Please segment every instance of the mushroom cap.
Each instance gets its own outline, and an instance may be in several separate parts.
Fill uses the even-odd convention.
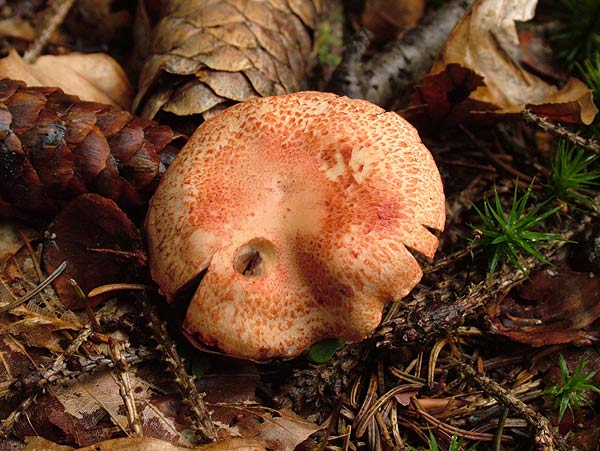
[[[402,299],[421,279],[422,270],[408,248],[433,258],[439,241],[427,228],[443,230],[445,215],[443,188],[435,162],[413,127],[401,117],[370,103],[320,92],[302,92],[287,95],[256,99],[233,106],[200,126],[168,169],[150,203],[147,219],[151,274],[170,303],[182,289],[199,282],[188,308],[183,327],[186,333],[231,355],[256,360],[295,357],[316,341],[327,338],[362,339],[379,324],[385,302]]]

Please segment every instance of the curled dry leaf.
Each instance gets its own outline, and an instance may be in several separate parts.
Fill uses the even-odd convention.
[[[423,15],[425,10],[425,0],[365,0],[364,9],[360,18],[360,25],[372,31],[377,42],[388,42],[400,33],[416,26]]]
[[[77,37],[77,41],[83,41],[87,46],[106,47],[110,42],[115,43],[122,39],[129,39],[128,31],[132,21],[131,6],[131,2],[124,2],[116,0],[78,0],[74,4],[70,12],[65,21],[65,25],[72,34]]]
[[[14,224],[8,222],[0,221],[0,266],[4,264],[8,259],[19,251],[24,245],[19,233],[23,234],[30,240],[35,238],[39,238],[39,236],[35,230],[24,227],[17,228]]]
[[[519,65],[519,44],[515,22],[531,20],[538,0],[478,0],[455,27],[433,66],[430,73],[417,88],[412,100],[417,112],[425,113],[429,119],[445,125],[459,123],[467,116],[473,116],[487,112],[498,114],[520,114],[525,108],[554,120],[587,124],[591,123],[597,112],[590,89],[579,80],[572,78],[560,89],[545,82]]]
[[[0,218],[15,218],[39,221],[52,217],[70,200],[85,192],[95,192],[113,200],[129,212],[143,206],[154,190],[167,165],[177,150],[171,143],[178,136],[168,127],[134,117],[126,111],[107,105],[81,101],[77,97],[66,95],[58,88],[28,88],[21,82],[7,79],[0,81],[0,137],[2,141],[0,152],[0,163],[3,169],[0,173]]]
[[[294,451],[297,446],[304,441],[311,435],[321,429],[318,425],[299,416],[292,411],[284,409],[278,412],[280,416],[274,416],[266,414],[263,417],[264,422],[256,427],[257,435],[256,439],[265,444],[268,449],[275,451]]]
[[[599,335],[596,333],[584,330],[600,316],[600,278],[592,276],[588,273],[576,272],[564,266],[560,266],[551,270],[541,271],[532,275],[530,281],[520,289],[518,295],[509,296],[499,300],[488,307],[488,313],[492,322],[492,331],[517,341],[535,346],[544,346],[554,344],[579,343],[588,343]]]
[[[143,250],[142,239],[136,227],[113,201],[96,194],[89,193],[82,195],[71,202],[59,213],[46,232],[47,239],[44,247],[43,258],[47,271],[52,272],[64,261],[68,262],[67,269],[54,281],[54,286],[63,304],[71,308],[80,308],[84,306],[69,283],[69,279],[74,279],[86,294],[98,286],[114,283],[125,283],[137,281],[146,264],[146,256]],[[89,301],[95,304],[102,302],[110,294],[96,296]]]
[[[218,2],[203,0],[184,1],[172,0],[164,3],[158,23],[144,37],[151,33],[152,43],[140,77],[138,92],[134,101],[134,110],[140,110],[142,117],[153,119],[160,110],[180,116],[200,114],[206,117],[224,106],[261,96],[267,96],[297,91],[303,88],[312,47],[309,31],[315,28],[322,0],[290,0],[256,1],[229,0]],[[145,10],[137,14],[145,16]],[[137,46],[147,45],[143,42]]]
[[[132,97],[132,90],[125,72],[116,61],[106,54],[101,53],[89,54],[82,54],[74,53],[60,56],[46,55],[39,57],[34,64],[26,64],[15,50],[11,50],[7,57],[0,59],[0,78],[8,78],[25,81],[29,86],[51,86],[61,88],[65,93],[77,96],[83,100],[97,102],[114,106],[125,109],[129,109]]]

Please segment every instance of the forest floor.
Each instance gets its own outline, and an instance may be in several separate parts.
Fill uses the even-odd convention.
[[[494,62],[513,58],[484,39],[470,43],[458,30],[447,36],[468,3],[475,3],[467,28],[474,37],[486,7],[506,16],[494,39],[509,38],[519,11],[490,0],[470,2],[392,2],[331,2],[326,17],[313,25],[305,12],[321,2],[306,0],[294,12],[311,31],[311,57],[320,61],[311,78],[311,87],[374,100],[413,122],[438,165],[446,197],[446,225],[434,260],[417,255],[425,275],[407,297],[386,307],[381,324],[365,340],[352,344],[330,339],[295,359],[261,364],[194,349],[179,332],[183,312],[174,312],[157,292],[147,273],[143,239],[137,231],[125,231],[126,218],[108,232],[114,240],[130,235],[132,243],[114,273],[137,273],[126,280],[82,280],[116,259],[93,263],[78,254],[81,278],[53,289],[48,278],[65,256],[50,256],[46,249],[58,233],[100,234],[93,213],[80,206],[53,220],[3,222],[0,226],[0,358],[0,450],[143,449],[187,449],[215,439],[214,449],[359,450],[600,450],[600,416],[596,415],[600,391],[600,357],[598,319],[600,315],[600,168],[597,160],[599,128],[592,100],[600,96],[599,1],[586,1],[592,26],[586,33],[571,29],[573,42],[590,39],[589,46],[541,39],[549,34],[561,35],[588,11],[563,1],[563,12],[542,1],[530,27],[519,25],[521,59],[499,66]],[[23,53],[40,40],[35,36],[54,22],[58,30],[42,46],[47,54],[105,51],[126,67],[130,80],[141,65],[130,45],[135,7],[132,2],[30,0],[0,4],[3,51],[14,48]],[[219,91],[217,106],[179,116],[175,113],[188,105],[162,86],[143,96],[120,80],[111,88],[130,101],[138,93],[137,112],[155,110],[154,119],[177,130],[166,132],[174,152],[201,121],[236,101],[233,86]],[[427,44],[433,26],[444,46],[432,72],[397,54]],[[444,19],[428,19],[431,28],[421,28],[423,12],[437,12],[440,3],[462,6]],[[395,7],[417,27],[411,39],[398,38]],[[26,142],[16,123],[31,120],[24,107],[14,115],[10,131]],[[91,289],[103,284],[103,302],[89,302]],[[2,98],[2,112],[21,101],[13,93]],[[0,154],[0,189],[11,170]],[[298,74],[280,76],[281,86],[296,86]],[[491,55],[492,63],[470,59],[464,48],[477,55]],[[141,228],[145,205],[129,216]],[[0,78],[20,78],[0,63]],[[171,108],[154,106],[165,95],[170,96]],[[373,35],[354,33],[361,25],[372,26]],[[0,190],[0,208],[13,208],[4,201]],[[521,5],[535,10],[536,0]],[[568,77],[579,79],[575,88]]]

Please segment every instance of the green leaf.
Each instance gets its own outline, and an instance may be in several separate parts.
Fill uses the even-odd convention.
[[[318,342],[311,346],[308,352],[308,359],[315,363],[322,363],[326,362],[331,359],[335,352],[342,348],[346,341],[342,339],[326,339]]]

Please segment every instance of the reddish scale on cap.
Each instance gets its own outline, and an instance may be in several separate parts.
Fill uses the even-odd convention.
[[[404,297],[421,278],[422,271],[407,247],[432,257],[439,241],[426,227],[441,230],[444,224],[444,195],[436,165],[412,126],[398,116],[369,103],[317,92],[305,92],[250,101],[234,106],[201,126],[170,166],[150,204],[147,220],[152,275],[169,301],[184,286],[206,270],[188,308],[184,328],[187,333],[230,354],[256,360],[294,357],[317,340],[332,337],[360,340],[379,324],[384,303]]]

